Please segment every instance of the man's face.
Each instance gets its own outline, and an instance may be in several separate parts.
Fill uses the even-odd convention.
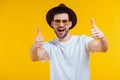
[[[67,13],[63,13],[59,14],[56,14],[54,17],[54,19],[51,24],[58,38],[62,38],[66,37],[67,33],[68,35],[69,29],[72,25],[72,23],[73,22],[69,21],[69,17]]]

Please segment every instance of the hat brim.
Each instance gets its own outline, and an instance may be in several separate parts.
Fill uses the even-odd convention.
[[[62,7],[58,6],[58,7],[53,8],[50,10],[48,12],[46,16],[47,24],[48,22],[49,26],[53,28],[51,25],[52,18],[54,15],[56,13],[62,10],[66,10],[69,15],[71,16],[72,26],[69,28],[71,29],[75,26],[77,22],[77,18],[76,15],[73,10],[65,6],[66,7]]]

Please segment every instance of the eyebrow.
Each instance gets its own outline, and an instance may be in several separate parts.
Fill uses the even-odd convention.
[[[57,20],[70,20],[68,19],[54,19]]]

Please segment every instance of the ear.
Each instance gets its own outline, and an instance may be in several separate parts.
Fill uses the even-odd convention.
[[[72,25],[72,21],[70,21],[70,29]]]
[[[53,21],[51,21],[51,25],[53,28]]]

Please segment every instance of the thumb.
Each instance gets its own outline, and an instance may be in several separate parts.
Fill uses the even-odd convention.
[[[92,28],[95,28],[96,27],[93,17],[91,20]]]
[[[37,31],[38,36],[42,35],[41,34],[40,29],[38,26]]]

